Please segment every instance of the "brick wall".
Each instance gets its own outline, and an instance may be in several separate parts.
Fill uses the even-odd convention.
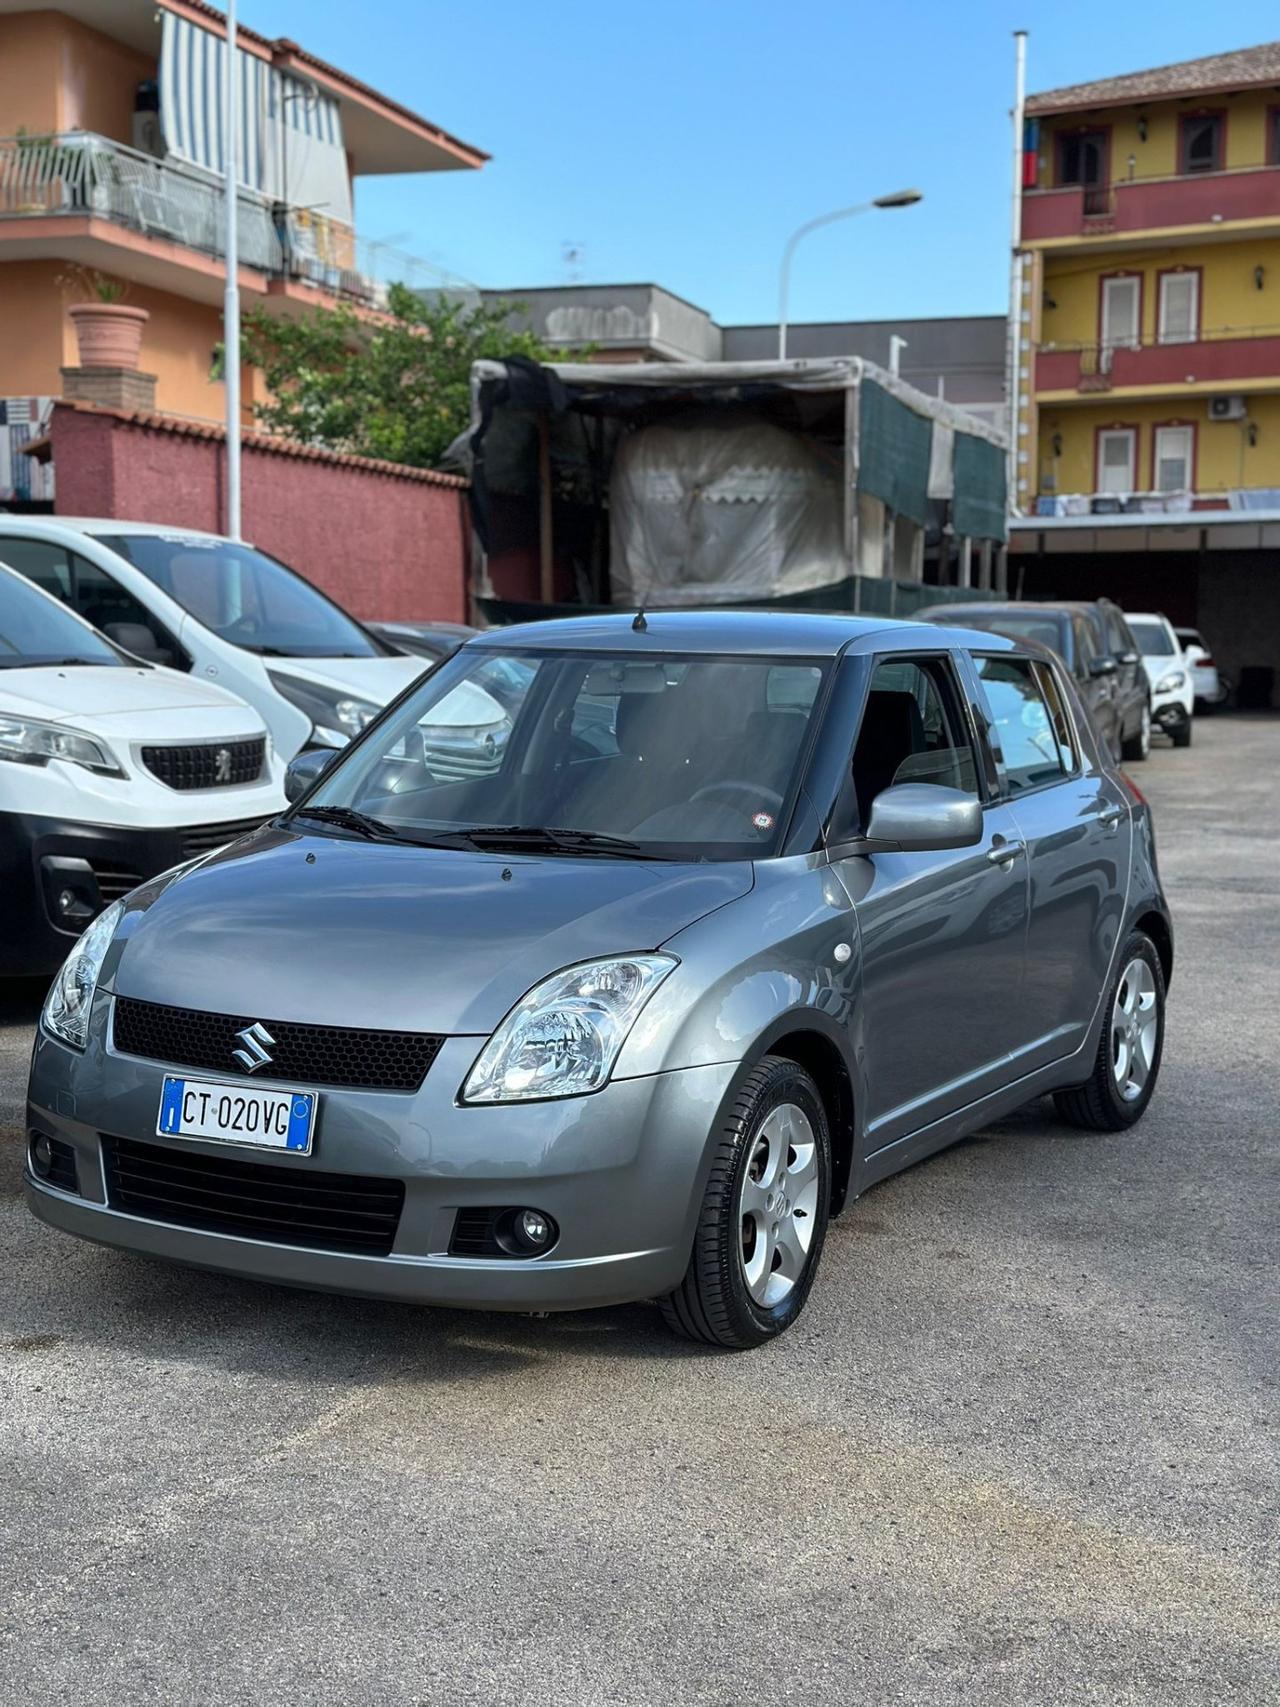
[[[368,619],[468,620],[465,483],[455,477],[292,446],[246,433],[242,457],[242,532],[246,539],[295,568],[356,615]],[[50,428],[59,514],[164,523],[221,532],[224,511],[225,449],[223,431],[213,425],[81,405],[58,405]]]

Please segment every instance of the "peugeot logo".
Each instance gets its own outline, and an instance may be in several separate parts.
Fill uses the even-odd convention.
[[[215,768],[215,784],[229,784],[232,779],[232,757],[229,747],[220,747],[216,749],[214,762]]]
[[[244,1047],[232,1051],[232,1059],[250,1073],[265,1065],[271,1064],[273,1059],[271,1051],[276,1042],[262,1022],[253,1022],[235,1034]]]

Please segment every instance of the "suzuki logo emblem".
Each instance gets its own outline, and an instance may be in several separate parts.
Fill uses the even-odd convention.
[[[272,1062],[271,1050],[276,1042],[262,1022],[254,1022],[235,1034],[244,1047],[232,1051],[232,1059],[238,1063],[249,1073]]]
[[[229,748],[221,747],[215,751],[215,784],[227,784],[231,782],[232,772],[232,756]]]

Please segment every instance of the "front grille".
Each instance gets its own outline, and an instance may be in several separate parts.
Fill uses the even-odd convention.
[[[501,1208],[477,1207],[458,1209],[447,1254],[455,1256],[492,1257],[505,1257],[512,1254],[497,1241],[497,1225],[500,1218],[509,1212]]]
[[[231,821],[215,824],[186,827],[179,832],[183,859],[191,859],[210,852],[258,829],[264,820],[259,817],[246,820]]]
[[[383,1257],[392,1250],[404,1199],[403,1181],[312,1171],[306,1164],[284,1167],[235,1158],[211,1157],[192,1150],[172,1149],[103,1134],[102,1148],[108,1199],[111,1208],[153,1221],[281,1244]]]
[[[141,750],[142,763],[161,782],[177,791],[241,785],[256,781],[261,773],[265,755],[265,737],[248,740],[167,746],[144,746]]]
[[[50,1159],[47,1169],[36,1175],[44,1182],[65,1192],[79,1194],[78,1171],[74,1147],[66,1141],[33,1131],[29,1135],[29,1145],[41,1137],[48,1146]]]
[[[426,1034],[332,1027],[172,1007],[124,997],[116,999],[112,1040],[117,1051],[184,1068],[203,1068],[229,1074],[240,1070],[232,1054],[243,1045],[236,1034],[257,1021],[272,1037],[271,1062],[258,1070],[254,1078],[288,1083],[398,1091],[416,1091],[443,1044],[443,1038]]]

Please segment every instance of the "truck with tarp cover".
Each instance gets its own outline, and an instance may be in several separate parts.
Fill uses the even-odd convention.
[[[924,603],[1003,590],[1007,451],[1000,433],[944,400],[927,396],[865,360],[850,359],[692,364],[540,364],[521,358],[473,364],[471,427],[455,444],[452,458],[470,474],[473,523],[472,590],[478,613],[491,623],[608,609],[707,606],[785,606],[909,615]]]

